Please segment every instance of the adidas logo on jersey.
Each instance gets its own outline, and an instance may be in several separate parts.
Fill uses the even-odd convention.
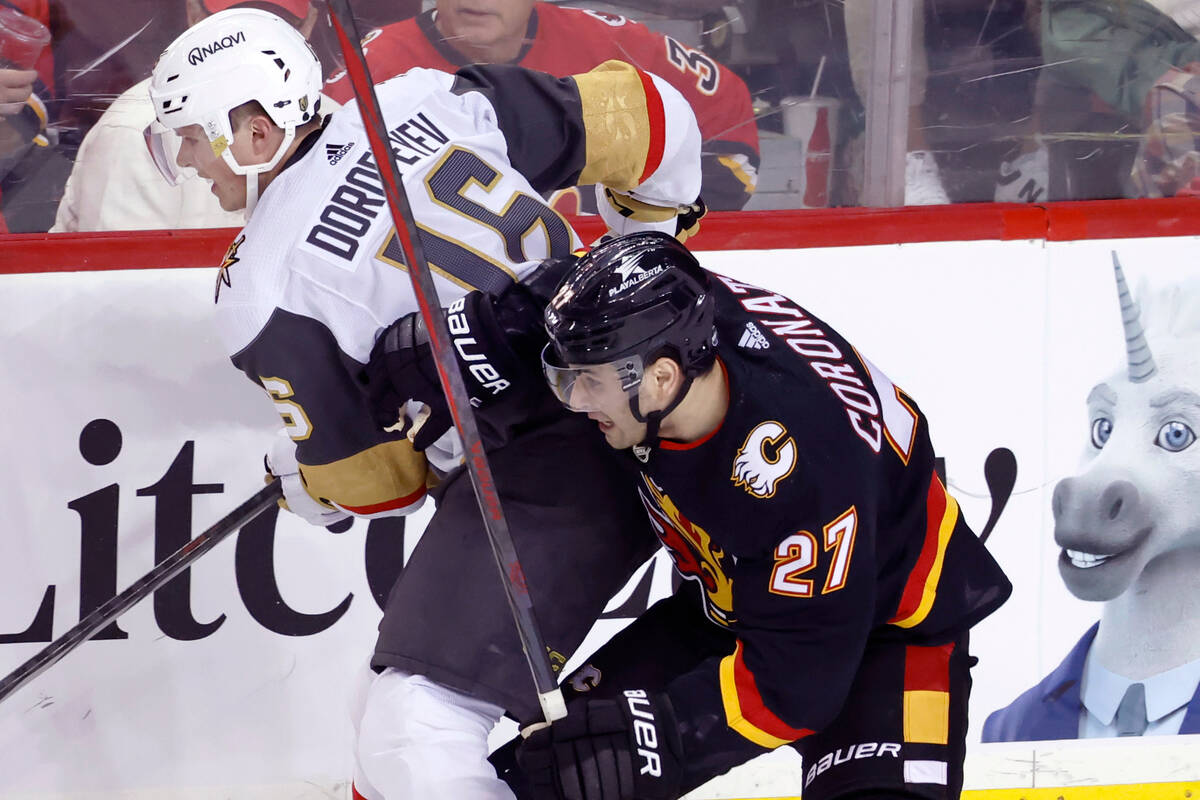
[[[354,144],[339,145],[330,143],[326,145],[326,154],[330,165],[336,166],[354,146]]]
[[[753,322],[747,322],[738,346],[744,349],[759,350],[769,349],[770,343],[765,336]]]

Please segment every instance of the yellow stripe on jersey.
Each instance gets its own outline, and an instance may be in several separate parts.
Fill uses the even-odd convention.
[[[946,506],[938,527],[936,547],[933,563],[924,581],[919,604],[913,612],[902,618],[890,620],[890,623],[902,628],[911,628],[924,621],[931,609],[935,599],[948,543],[959,518],[959,507],[954,497],[946,491],[945,496]]]
[[[572,76],[579,90],[586,137],[586,164],[577,183],[581,185],[600,183],[619,190],[630,190],[640,183],[650,152],[652,133],[645,88],[637,70],[631,65],[620,61],[610,60],[585,73]]]
[[[414,451],[407,439],[381,443],[343,459],[322,465],[301,465],[300,470],[310,494],[319,499],[330,500],[347,509],[359,513],[370,513],[401,508],[418,500],[424,494],[428,469],[424,454]]]
[[[720,664],[720,684],[727,725],[745,738],[764,748],[774,749],[790,742],[763,731],[750,723],[742,714],[734,677],[734,655],[724,657]]]
[[[745,738],[764,748],[773,749],[812,734],[811,730],[793,728],[782,721],[766,706],[758,690],[755,678],[744,663],[742,642],[738,640],[734,653],[722,659],[719,666],[719,683],[727,725]]]
[[[949,693],[943,691],[909,690],[903,692],[903,735],[906,742],[939,744],[944,745],[948,744],[949,721]]]

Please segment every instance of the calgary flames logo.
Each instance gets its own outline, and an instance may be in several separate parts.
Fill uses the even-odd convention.
[[[649,477],[643,475],[643,486],[640,493],[656,533],[667,549],[677,570],[683,578],[698,582],[703,588],[706,600],[705,609],[710,619],[724,628],[737,620],[732,615],[732,580],[726,576],[722,564],[725,554],[723,550],[713,548],[709,533],[686,518],[675,505]]]
[[[753,496],[765,499],[774,496],[778,483],[788,476],[796,465],[797,449],[793,438],[789,436],[784,425],[774,421],[759,423],[750,433],[735,458],[731,478],[735,485],[742,487]]]

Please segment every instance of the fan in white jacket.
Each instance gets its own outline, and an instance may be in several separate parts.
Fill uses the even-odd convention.
[[[242,213],[223,211],[210,190],[210,184],[192,172],[174,186],[164,182],[147,148],[143,132],[155,119],[148,78],[130,87],[116,98],[84,137],[60,202],[51,232],[225,228],[242,226],[244,219]],[[263,0],[277,10],[277,15],[296,26],[306,38],[312,31],[317,13],[308,0]],[[228,0],[187,0],[188,21],[191,26],[213,13],[239,5]],[[323,108],[328,112],[337,106],[324,97]]]

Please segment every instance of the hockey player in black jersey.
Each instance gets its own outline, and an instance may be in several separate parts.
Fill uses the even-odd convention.
[[[544,315],[550,339],[542,357],[546,377],[563,403],[594,421],[612,447],[627,450],[649,519],[686,582],[601,649],[586,668],[590,690],[569,700],[567,718],[531,734],[516,752],[521,774],[536,799],[674,798],[766,750],[790,744],[803,754],[805,800],[836,798],[954,798],[961,789],[970,679],[966,632],[1005,601],[1012,587],[967,524],[936,472],[926,421],[915,402],[826,323],[780,294],[706,272],[685,247],[668,236],[646,232],[607,242],[584,256],[560,286]]]

